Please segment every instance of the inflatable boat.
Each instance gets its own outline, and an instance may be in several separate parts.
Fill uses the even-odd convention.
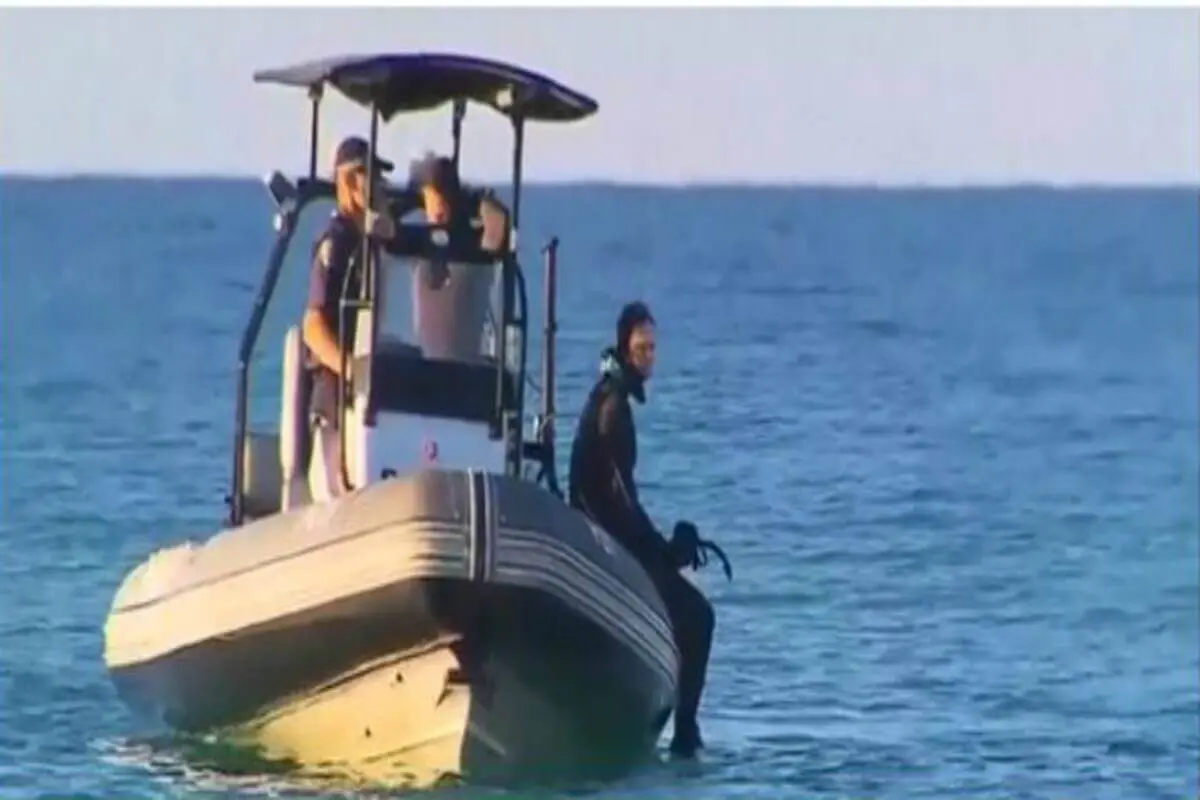
[[[580,774],[634,763],[652,750],[674,705],[679,658],[665,607],[645,572],[610,536],[564,502],[556,481],[554,446],[554,351],[557,239],[545,247],[545,318],[541,412],[525,432],[526,285],[516,251],[524,125],[530,121],[569,122],[593,115],[596,102],[546,77],[506,64],[458,55],[400,54],[329,60],[259,73],[257,80],[307,89],[313,112],[309,175],[293,182],[275,172],[266,183],[276,206],[276,240],[239,351],[235,440],[227,524],[207,537],[166,547],[132,568],[117,590],[105,627],[105,661],[118,695],[141,717],[176,731],[221,736],[296,768],[384,783],[429,783],[448,777],[507,781],[546,772]],[[247,425],[251,359],[301,212],[333,196],[332,184],[317,177],[317,117],[327,86],[371,110],[370,151],[375,152],[380,118],[451,104],[455,165],[467,103],[483,104],[508,117],[514,128],[514,171],[508,235],[486,248],[432,224],[403,222],[387,259],[370,257],[354,313],[359,315],[349,381],[342,380],[336,433],[314,427],[307,409],[311,383],[297,326],[284,333],[278,431],[253,431]],[[439,263],[450,281],[430,281],[427,272]],[[328,434],[342,437],[335,451],[317,444]],[[398,208],[408,189],[387,188]]]

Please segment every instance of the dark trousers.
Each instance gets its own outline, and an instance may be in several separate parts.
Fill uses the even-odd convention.
[[[705,683],[716,617],[711,604],[698,589],[677,571],[667,568],[648,570],[668,610],[681,660],[677,705],[675,711],[675,733],[689,735],[698,733],[697,713]]]

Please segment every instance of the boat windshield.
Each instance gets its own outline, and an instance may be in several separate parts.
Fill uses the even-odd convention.
[[[379,337],[372,367],[372,402],[379,410],[479,422],[493,419],[497,382],[496,368],[501,264],[455,263],[440,265],[413,259],[385,259],[381,273]],[[505,395],[512,398],[521,368],[518,342],[508,342]]]
[[[495,330],[499,315],[500,265],[457,264],[440,264],[409,259],[386,259],[381,275],[382,289],[379,329],[381,349],[416,349],[424,359],[447,360],[474,363],[491,361],[496,357]]]

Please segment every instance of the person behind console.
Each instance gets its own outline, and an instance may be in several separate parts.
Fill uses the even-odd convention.
[[[509,235],[509,212],[492,190],[464,185],[461,181],[453,160],[448,157],[429,154],[413,163],[410,170],[410,182],[420,192],[420,202],[427,222],[432,225],[447,226],[452,236],[458,236],[487,253],[500,253],[507,247]]]
[[[342,352],[346,351],[347,373],[351,367],[357,315],[353,310],[341,310],[343,295],[357,296],[364,276],[361,246],[364,232],[369,230],[373,245],[385,244],[395,236],[396,226],[390,213],[379,213],[366,207],[369,144],[362,137],[351,136],[339,143],[334,158],[335,210],[314,245],[307,299],[302,322],[302,332],[306,361],[312,379],[309,409],[317,428],[325,462],[329,496],[336,496],[344,492],[340,469],[341,455],[337,405],[338,379],[343,367]],[[372,199],[376,208],[386,208],[387,199],[383,180],[379,178],[373,188]],[[376,175],[380,177],[395,168],[393,162],[375,156]]]
[[[489,264],[493,266],[506,255],[509,242],[510,213],[491,190],[466,185],[461,181],[454,159],[429,153],[411,163],[408,190],[411,205],[423,212],[425,223],[436,229],[430,235],[445,234],[441,241],[444,251],[414,260],[413,318],[418,340],[427,357],[475,362],[488,347],[486,332],[489,321],[494,325],[492,299],[496,270],[480,268]]]
[[[616,344],[603,352],[601,374],[589,395],[580,416],[570,458],[569,503],[607,531],[639,561],[654,581],[668,610],[682,662],[671,750],[682,756],[690,756],[703,745],[697,715],[705,681],[715,622],[714,609],[700,591],[679,572],[683,567],[704,564],[702,549],[715,547],[699,540],[693,524],[680,521],[670,542],[661,535],[640,503],[633,474],[637,458],[636,433],[630,399],[645,403],[644,387],[655,367],[655,321],[648,307],[639,301],[625,305],[618,319]]]

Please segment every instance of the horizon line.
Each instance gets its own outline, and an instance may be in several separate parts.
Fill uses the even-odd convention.
[[[1079,180],[1039,179],[988,180],[980,179],[939,179],[884,181],[829,177],[761,179],[757,178],[701,178],[685,180],[641,180],[595,177],[524,179],[523,188],[604,188],[638,190],[749,189],[803,189],[901,191],[925,190],[960,191],[964,190],[1121,191],[1200,191],[1200,181],[1184,179],[1138,181],[1094,179]],[[135,183],[263,183],[263,177],[244,173],[150,172],[114,172],[88,171],[55,173],[0,170],[0,181],[12,180],[28,183],[116,182]],[[500,180],[468,179],[463,182],[502,187],[511,186],[511,179],[507,177]]]

